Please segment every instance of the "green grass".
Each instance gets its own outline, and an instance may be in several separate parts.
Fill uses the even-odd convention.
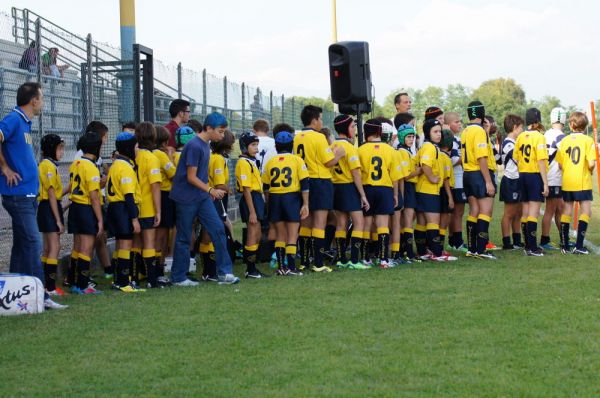
[[[579,257],[554,254],[541,258],[525,258],[519,252],[499,253],[502,259],[492,262],[462,258],[454,264],[415,264],[390,270],[344,271],[331,274],[243,282],[236,286],[203,285],[197,288],[176,288],[133,295],[110,292],[98,297],[69,296],[62,301],[72,306],[66,311],[0,319],[1,396],[97,395],[114,396],[323,396],[594,396],[600,395],[600,292],[598,256]],[[497,228],[502,206],[497,207],[492,240],[500,244]]]

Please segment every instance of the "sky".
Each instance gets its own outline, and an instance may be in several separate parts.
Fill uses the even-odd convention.
[[[475,89],[485,80],[501,77],[513,78],[522,85],[529,99],[540,99],[547,94],[558,97],[565,106],[572,105],[585,108],[590,100],[600,98],[600,81],[598,74],[600,55],[595,42],[600,33],[597,17],[600,13],[600,2],[575,0],[567,1],[510,0],[488,1],[457,0],[407,1],[372,0],[368,2],[353,0],[337,0],[338,41],[359,40],[369,42],[372,75],[376,98],[380,103],[393,90],[410,87],[420,89],[459,83]],[[292,95],[327,97],[330,93],[327,50],[332,41],[330,0],[283,1],[279,0],[194,0],[163,1],[137,0],[136,5],[136,41],[152,48],[156,59],[174,67],[180,61],[184,68],[200,71],[205,68],[211,74],[262,88],[263,92],[272,91]],[[21,0],[4,3],[0,10],[9,14],[11,5],[28,8],[74,33],[91,34],[95,40],[119,46],[119,2],[115,0],[92,1],[88,0]]]

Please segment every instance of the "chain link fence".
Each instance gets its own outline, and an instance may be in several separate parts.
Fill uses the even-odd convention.
[[[39,157],[39,141],[44,134],[53,133],[60,135],[66,142],[65,154],[59,167],[64,181],[68,178],[68,167],[75,157],[77,141],[90,120],[100,120],[109,127],[109,138],[101,153],[108,160],[114,149],[114,138],[121,130],[123,124],[135,120],[133,109],[136,99],[136,87],[131,81],[137,70],[121,63],[121,59],[132,59],[132,51],[94,41],[91,33],[84,35],[75,34],[29,10],[12,7],[10,14],[0,11],[0,118],[15,108],[17,88],[26,81],[37,81],[43,85],[45,100],[43,114],[33,122],[32,131],[35,154]],[[297,129],[301,129],[300,112],[306,104],[300,99],[240,83],[202,71],[192,70],[181,64],[167,64],[155,59],[153,63],[153,119],[156,124],[164,126],[170,119],[168,108],[172,99],[181,98],[191,102],[191,117],[202,121],[207,114],[213,111],[223,112],[230,121],[230,128],[236,137],[244,131],[251,129],[254,121],[260,118],[268,120],[271,125],[284,122]],[[12,239],[12,231],[8,214],[0,208],[0,252],[7,254],[0,257],[0,270],[7,267]],[[325,126],[333,130],[334,111],[325,110],[323,116]],[[235,183],[234,171],[237,160],[234,155],[229,163],[232,189]],[[228,208],[233,219],[237,217],[237,201],[232,197]]]

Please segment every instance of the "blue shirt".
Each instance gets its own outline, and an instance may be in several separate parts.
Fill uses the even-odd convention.
[[[1,149],[8,166],[22,178],[17,184],[9,187],[5,176],[0,173],[0,195],[32,195],[37,196],[39,189],[38,169],[32,145],[31,128],[31,121],[19,107],[15,107],[13,111],[4,117],[0,122],[0,133]]]
[[[210,148],[208,143],[196,136],[184,146],[180,158],[175,175],[172,181],[172,187],[170,195],[171,199],[178,203],[187,204],[211,197],[208,193],[190,184],[187,180],[187,167],[197,167],[197,177],[203,182],[208,184],[208,172],[210,153]]]

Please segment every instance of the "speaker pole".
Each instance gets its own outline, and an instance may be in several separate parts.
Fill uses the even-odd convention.
[[[357,106],[356,104],[357,120],[356,118],[357,128],[358,142],[359,146],[363,144],[364,140],[363,130],[362,115],[360,104],[358,104]]]

